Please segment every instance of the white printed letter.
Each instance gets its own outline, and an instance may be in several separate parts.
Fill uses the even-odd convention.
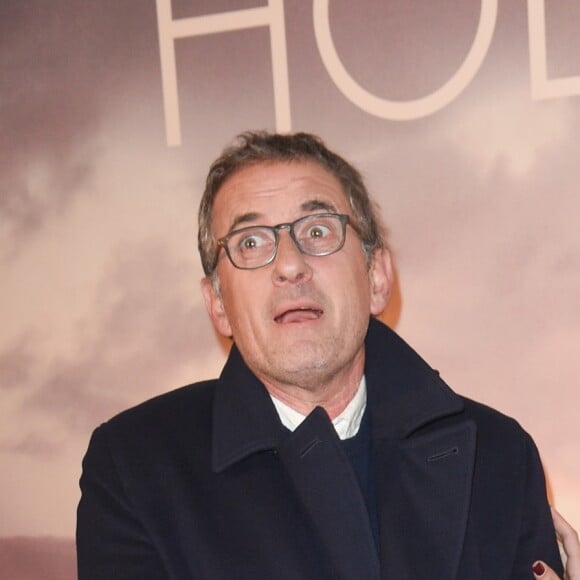
[[[545,0],[528,0],[528,19],[531,89],[532,98],[537,100],[570,96],[580,94],[580,77],[570,77],[551,80],[547,78],[546,24],[545,17]]]
[[[359,85],[350,75],[343,65],[336,51],[331,35],[328,11],[329,0],[314,0],[314,24],[315,34],[320,54],[327,70],[336,85],[343,94],[360,108],[370,114],[381,118],[395,120],[410,120],[426,116],[435,112],[447,105],[469,84],[479,69],[487,53],[494,31],[497,14],[497,0],[481,0],[481,12],[477,31],[472,45],[464,61],[452,78],[440,88],[426,97],[409,101],[392,101],[377,97]]]
[[[171,0],[156,0],[159,37],[167,145],[174,146],[181,144],[181,135],[175,51],[175,39],[269,25],[273,78],[276,124],[277,131],[289,131],[291,127],[289,91],[286,46],[283,0],[269,0],[268,6],[227,12],[210,15],[172,20]]]

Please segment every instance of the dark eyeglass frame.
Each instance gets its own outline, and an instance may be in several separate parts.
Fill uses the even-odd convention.
[[[350,225],[358,235],[359,232],[348,215],[329,212],[323,213],[309,214],[298,219],[293,222],[283,223],[274,226],[258,225],[254,225],[234,230],[229,233],[225,236],[217,240],[218,248],[218,255],[216,255],[216,265],[219,255],[219,249],[224,249],[232,265],[238,269],[249,270],[258,269],[272,263],[276,258],[279,246],[279,230],[287,230],[294,243],[301,253],[306,255],[319,257],[330,255],[339,251],[344,245],[346,237],[346,226]],[[235,263],[230,252],[228,245],[229,240],[234,236],[242,232],[254,229],[256,228],[264,229],[272,232],[274,239],[274,250],[270,258],[266,261],[257,266],[241,266]],[[341,222],[342,228],[342,238],[340,243],[336,248],[326,252],[318,253],[310,252],[304,249],[296,237],[294,229],[297,224],[306,220],[317,217],[325,217],[336,218]]]

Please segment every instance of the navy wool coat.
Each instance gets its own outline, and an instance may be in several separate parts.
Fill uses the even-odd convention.
[[[247,367],[234,345],[219,379],[196,384],[159,396],[117,416],[95,430],[84,460],[77,528],[79,580],[373,580],[530,579],[532,562],[540,558],[562,572],[545,492],[544,476],[534,443],[516,422],[487,407],[456,395],[408,345],[379,321],[371,320],[366,340],[365,372],[371,425],[374,480],[380,530],[380,550],[376,547],[366,505],[353,469],[324,410],[317,407],[291,435],[281,425],[267,391]]]

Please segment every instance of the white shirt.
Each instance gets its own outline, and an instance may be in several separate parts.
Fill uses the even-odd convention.
[[[364,375],[354,396],[340,415],[335,418],[332,423],[341,441],[355,436],[358,432],[366,406],[366,383]],[[302,422],[307,417],[292,408],[275,397],[270,395],[273,403],[277,411],[283,425],[291,431],[294,431]]]

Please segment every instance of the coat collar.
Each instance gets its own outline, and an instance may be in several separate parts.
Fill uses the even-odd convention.
[[[430,367],[411,347],[389,328],[375,319],[371,319],[365,343],[366,352],[365,375],[366,375],[368,404],[371,412],[374,438],[406,438],[422,427],[436,420],[459,413],[463,410],[464,406],[462,399],[450,389],[440,377],[438,372]]]
[[[245,364],[239,351],[234,343],[217,383],[213,407],[213,434],[212,465],[214,472],[221,472],[231,465],[256,452],[277,448],[285,432],[267,390]]]
[[[437,419],[461,412],[463,408],[462,401],[419,356],[416,352],[391,330],[379,321],[371,319],[365,342],[366,356],[365,372],[374,438],[406,438],[418,429]],[[213,470],[219,473],[231,465],[256,452],[278,448],[287,434],[281,424],[267,390],[245,364],[237,347],[233,345],[216,387],[213,411]]]

